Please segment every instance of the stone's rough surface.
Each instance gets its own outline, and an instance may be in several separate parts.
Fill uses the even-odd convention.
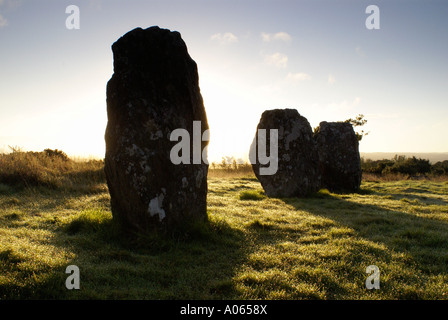
[[[286,197],[305,196],[310,193],[318,191],[320,184],[320,176],[318,168],[318,156],[312,130],[309,122],[294,109],[277,109],[264,111],[257,127],[257,132],[254,142],[257,141],[258,129],[266,129],[266,152],[269,157],[270,141],[270,136],[269,129],[278,129],[278,168],[276,173],[272,175],[260,175],[260,166],[270,166],[268,165],[260,165],[259,161],[258,144],[253,143],[251,147],[257,146],[257,153],[256,162],[252,161],[253,170],[265,191],[266,194],[271,197]]]
[[[331,192],[341,192],[346,191],[353,192],[359,190],[361,182],[362,176],[359,148],[359,143],[355,133],[351,124],[340,122],[321,122],[315,134],[315,139],[317,144],[319,157],[320,169],[322,173],[322,187],[328,188]]]
[[[165,229],[192,219],[206,219],[207,173],[209,164],[184,164],[174,165],[170,158],[170,150],[179,141],[170,141],[170,135],[173,130],[183,128],[193,137],[193,121],[201,121],[201,134],[209,128],[198,81],[197,65],[188,54],[187,48],[179,33],[156,27],[145,29],[137,28],[127,33],[112,45],[114,60],[114,73],[107,85],[107,104],[108,122],[105,135],[106,145],[105,170],[110,194],[113,217],[124,227],[133,231],[142,232],[154,229]],[[208,141],[202,141],[201,150],[207,145]]]

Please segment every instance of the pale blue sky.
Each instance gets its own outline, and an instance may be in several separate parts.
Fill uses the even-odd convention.
[[[297,1],[249,0],[213,1],[154,1],[120,0],[62,1],[0,0],[0,151],[9,145],[21,146],[26,150],[41,150],[45,148],[59,148],[70,154],[104,156],[104,132],[106,124],[106,84],[113,72],[111,46],[120,36],[136,27],[146,28],[155,25],[180,32],[192,57],[198,64],[200,83],[211,130],[209,156],[212,161],[231,154],[241,157],[247,152],[262,111],[274,108],[295,108],[315,127],[322,121],[339,121],[363,113],[368,121],[365,129],[371,133],[360,143],[360,151],[368,152],[447,152],[448,120],[448,1]],[[376,4],[380,10],[380,30],[368,30],[365,26],[366,6]],[[67,30],[65,8],[72,3],[80,8],[80,30]]]

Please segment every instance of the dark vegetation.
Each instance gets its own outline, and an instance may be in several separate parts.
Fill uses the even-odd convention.
[[[13,152],[6,154],[0,154],[0,184],[5,184],[19,189],[25,187],[35,187],[42,186],[52,188],[61,188],[70,191],[77,191],[73,189],[89,189],[101,183],[105,182],[104,168],[104,160],[82,160],[78,161],[70,159],[63,151],[58,150],[46,149],[41,152],[24,152],[17,148],[10,147]]]
[[[360,127],[364,126],[367,122],[369,120],[366,120],[362,114],[357,115],[354,119],[350,118],[344,121],[344,122],[352,124],[353,127]],[[359,142],[360,141],[361,141],[363,137],[368,135],[370,133],[363,130],[362,130],[358,132],[355,131],[356,136]]]
[[[0,184],[8,185],[15,188],[32,187],[42,186],[55,189],[64,189],[68,191],[87,190],[95,191],[99,184],[105,184],[104,160],[74,160],[70,158],[61,150],[46,149],[40,152],[25,152],[17,148],[11,148],[13,152],[6,154],[0,154]],[[369,178],[373,177],[391,180],[391,177],[396,177],[392,180],[416,178],[435,179],[443,179],[448,176],[448,160],[440,161],[431,165],[429,160],[398,155],[391,159],[375,160],[361,158],[361,165],[364,176]],[[231,157],[223,157],[221,163],[212,162],[209,167],[209,176],[214,178],[225,177],[254,177],[251,164],[242,160]]]
[[[362,169],[364,173],[369,173],[378,175],[382,175],[391,173],[395,174],[416,175],[426,175],[430,174],[438,176],[448,174],[448,160],[438,162],[432,165],[429,160],[417,158],[415,157],[408,158],[404,156],[395,155],[393,159],[388,160],[386,159],[373,161],[373,160],[361,158],[361,163]]]

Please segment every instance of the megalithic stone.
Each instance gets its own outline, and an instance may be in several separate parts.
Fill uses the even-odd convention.
[[[322,186],[333,192],[355,192],[359,190],[362,178],[362,174],[358,140],[351,124],[343,122],[321,122],[315,134],[315,139],[317,144],[319,157],[320,168],[322,175]]]
[[[125,34],[112,45],[114,60],[114,73],[107,85],[107,109],[108,121],[105,136],[106,147],[105,170],[110,195],[113,218],[129,231],[144,232],[156,229],[168,229],[195,219],[207,220],[206,205],[208,164],[204,161],[194,161],[191,153],[189,163],[174,164],[170,158],[170,151],[178,142],[170,140],[171,133],[177,129],[185,129],[193,138],[193,125],[200,121],[200,136],[209,129],[202,97],[200,92],[197,65],[190,56],[180,33],[157,27],[145,29],[137,28]],[[208,141],[201,141],[200,151],[207,147]]]
[[[254,173],[260,182],[266,194],[270,197],[302,197],[319,190],[320,184],[320,173],[318,169],[318,156],[315,142],[313,138],[313,133],[310,125],[306,118],[300,115],[296,109],[276,109],[264,111],[259,122],[256,134],[250,150],[251,162]],[[262,170],[267,169],[274,165],[274,170]],[[276,146],[277,150],[268,150]],[[271,157],[273,151],[276,157]],[[272,139],[277,139],[273,144]]]

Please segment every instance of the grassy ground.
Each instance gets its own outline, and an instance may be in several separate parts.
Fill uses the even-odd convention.
[[[309,198],[272,199],[265,196],[260,184],[253,176],[241,177],[210,174],[208,200],[209,224],[193,226],[192,231],[167,237],[149,237],[130,240],[122,235],[112,222],[107,187],[95,168],[89,167],[85,176],[78,172],[76,181],[69,188],[51,185],[17,186],[0,183],[0,299],[298,299],[448,299],[448,181],[364,181],[360,194],[335,194],[322,190]],[[65,268],[74,264],[80,268],[80,290],[67,290]],[[365,284],[368,275],[365,268],[375,264],[380,270],[380,290],[367,290]]]

